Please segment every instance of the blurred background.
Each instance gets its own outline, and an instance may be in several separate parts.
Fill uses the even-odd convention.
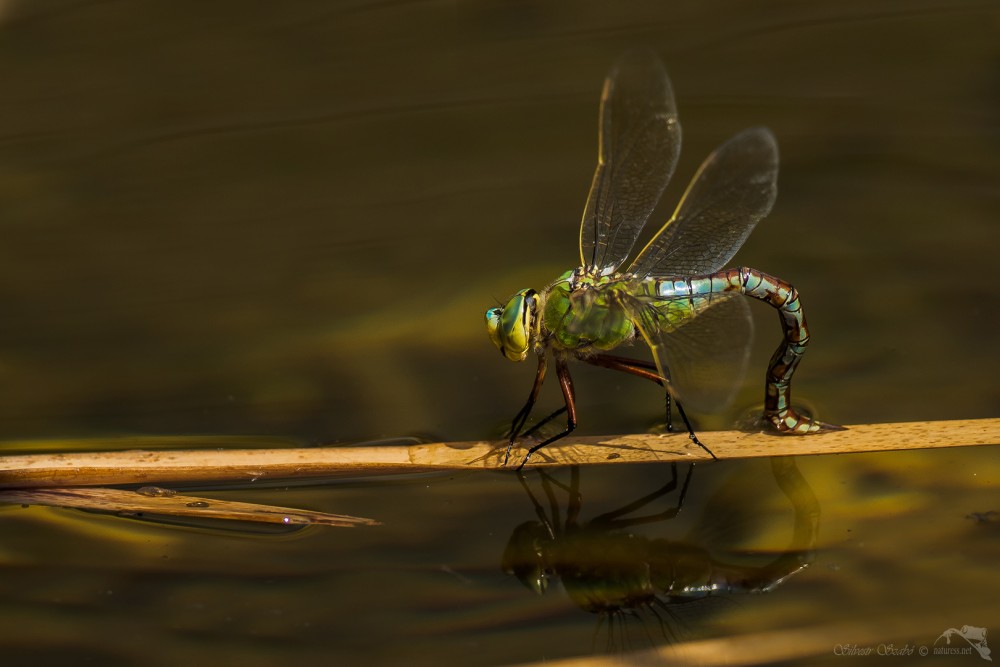
[[[995,266],[1000,206],[1000,27],[994,2],[711,3],[385,2],[209,3],[7,0],[0,4],[0,314],[1,436],[8,438],[140,432],[274,433],[328,440],[419,434],[454,440],[496,436],[529,390],[534,369],[505,362],[486,339],[481,312],[520,288],[542,286],[578,263],[577,230],[595,161],[598,98],[603,77],[621,51],[644,44],[661,54],[674,83],[685,138],[681,164],[654,220],[666,219],[698,164],[713,148],[744,127],[767,124],[778,138],[782,155],[778,203],[734,260],[786,278],[799,288],[815,335],[797,379],[796,396],[829,419],[842,423],[986,416],[996,412],[998,356],[990,337],[998,325],[996,289],[984,272]],[[661,402],[642,382],[581,369],[581,427],[594,433],[645,426]],[[761,375],[781,333],[765,306],[757,324],[759,347],[739,408],[762,402]]]
[[[998,416],[996,259],[1000,202],[1000,9],[994,0],[849,0],[838,2],[428,0],[424,1],[176,2],[169,0],[0,0],[0,437],[13,452],[39,439],[178,434],[288,436],[309,444],[402,437],[465,440],[500,437],[530,388],[534,365],[507,363],[485,337],[483,311],[522,287],[541,287],[578,263],[578,226],[596,159],[598,100],[603,78],[621,52],[642,45],[661,55],[673,82],[685,138],[681,162],[653,220],[665,220],[703,157],[734,133],[756,124],[771,127],[782,150],[778,202],[733,261],[788,279],[800,289],[813,341],[796,377],[795,398],[825,420],[843,424]],[[529,660],[587,650],[595,619],[552,602],[544,607],[497,568],[509,529],[533,514],[514,476],[499,475],[266,493],[248,499],[375,516],[388,524],[380,533],[309,532],[296,539],[259,540],[190,530],[126,526],[122,520],[39,508],[4,510],[0,612],[8,621],[3,654],[13,661],[130,664],[156,646],[147,664],[191,664],[192,655],[257,665],[293,655],[279,643],[294,642],[299,659],[415,660],[414,645],[428,664]],[[804,465],[824,509],[825,545],[848,545],[776,595],[708,634],[826,620],[867,607],[876,624],[900,610],[934,609],[927,631],[991,622],[979,612],[996,537],[968,537],[968,512],[994,510],[996,468],[983,453],[815,459]],[[576,369],[581,434],[645,431],[662,420],[662,396],[645,383],[597,369]],[[771,309],[754,304],[758,334],[749,376],[730,413],[698,416],[702,428],[722,428],[761,404],[763,372],[781,333]],[[614,490],[655,487],[656,470],[592,474],[588,502],[608,494],[605,510],[630,500]],[[732,475],[751,498],[769,483],[766,471],[720,465],[700,474],[710,488]],[[942,544],[957,545],[951,556],[923,562]],[[542,397],[545,408],[561,404],[554,382]]]

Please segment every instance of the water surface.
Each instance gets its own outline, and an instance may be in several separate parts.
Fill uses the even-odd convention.
[[[826,420],[847,424],[998,416],[997,293],[986,272],[995,264],[1000,167],[998,10],[993,2],[729,3],[472,2],[326,3],[139,3],[9,0],[1,4],[0,241],[0,440],[143,435],[250,435],[326,444],[410,436],[449,441],[499,437],[530,387],[533,369],[502,360],[484,336],[482,310],[522,287],[541,287],[577,262],[577,229],[596,155],[597,102],[602,77],[625,49],[646,45],[661,54],[673,81],[685,139],[681,162],[655,218],[665,219],[703,156],[741,128],[767,124],[779,139],[782,163],[777,204],[734,261],[782,276],[799,288],[814,335],[796,379],[796,398]],[[371,516],[386,522],[379,530],[319,530],[272,536],[154,525],[57,509],[4,508],[0,564],[1,647],[7,664],[152,664],[356,660],[384,663],[509,663],[602,652],[609,637],[556,586],[540,599],[499,567],[511,531],[536,513],[515,475],[499,473],[370,480],[304,487],[218,491],[227,497]],[[912,631],[885,641],[931,642],[948,627],[1000,627],[996,606],[996,449],[798,459],[822,511],[814,563],[765,596],[738,596],[670,625],[678,640],[865,620],[913,618]],[[788,547],[789,506],[763,461],[699,466],[678,520],[642,527],[650,539],[754,538],[765,553]],[[582,433],[628,433],[657,427],[663,398],[644,383],[595,369],[575,370]],[[669,466],[582,471],[583,519],[628,503],[666,482]],[[723,427],[762,402],[760,377],[780,333],[771,313],[760,307],[751,374],[730,413],[697,417],[703,431]],[[655,620],[627,627],[635,647],[665,641]],[[710,500],[721,488],[740,516],[726,518]],[[558,406],[558,391],[549,386],[542,407]]]

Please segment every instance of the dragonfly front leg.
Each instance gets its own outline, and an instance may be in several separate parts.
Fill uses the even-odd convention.
[[[547,364],[546,355],[540,354],[538,357],[538,364],[535,381],[527,399],[524,405],[521,409],[515,416],[512,421],[509,438],[503,465],[506,466],[509,459],[511,449],[525,423],[526,422],[537,399],[545,377]],[[553,415],[545,420],[551,419]]]
[[[556,363],[557,376],[564,399],[567,418],[567,425],[565,430],[558,434],[549,438],[538,444],[531,447],[517,470],[521,470],[528,461],[532,454],[552,443],[568,435],[574,431],[577,425],[577,419],[575,401],[575,392],[569,370],[565,360],[557,358]]]

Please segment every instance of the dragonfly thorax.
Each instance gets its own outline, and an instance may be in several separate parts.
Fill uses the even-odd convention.
[[[635,337],[635,328],[623,304],[629,300],[629,291],[635,289],[636,278],[630,274],[602,272],[592,267],[582,267],[566,273],[545,289],[543,296],[544,307],[540,327],[541,334],[556,351],[568,352],[576,356],[588,356],[613,349]]]
[[[503,306],[488,309],[485,314],[486,325],[490,339],[505,357],[512,361],[523,361],[527,355],[537,338],[539,319],[538,315],[541,308],[541,297],[534,289],[526,289],[518,292]]]

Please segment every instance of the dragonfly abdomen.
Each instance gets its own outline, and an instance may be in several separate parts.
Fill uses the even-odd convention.
[[[731,282],[722,272],[710,276],[683,278],[657,278],[644,280],[638,292],[652,301],[654,308],[648,311],[648,315],[656,320],[652,328],[665,332],[673,331],[710,306],[717,299],[716,295],[739,289],[738,285]]]
[[[809,341],[809,331],[797,290],[788,282],[749,267],[738,267],[702,276],[678,278],[646,278],[638,288],[639,294],[652,301],[654,307],[640,313],[644,324],[652,329],[669,333],[718,301],[719,297],[728,293],[737,293],[761,300],[778,310],[783,334],[782,342],[772,357],[767,370],[764,415],[769,424],[780,432],[794,434],[806,434],[828,429],[840,429],[799,414],[792,408],[790,382]]]
[[[809,340],[809,331],[797,290],[788,282],[747,266],[725,270],[705,277],[690,279],[703,289],[714,291],[736,291],[765,302],[778,310],[784,339],[771,358],[766,376],[764,417],[779,432],[794,434],[806,434],[823,430],[840,428],[800,415],[791,407],[791,379],[804,353]]]

